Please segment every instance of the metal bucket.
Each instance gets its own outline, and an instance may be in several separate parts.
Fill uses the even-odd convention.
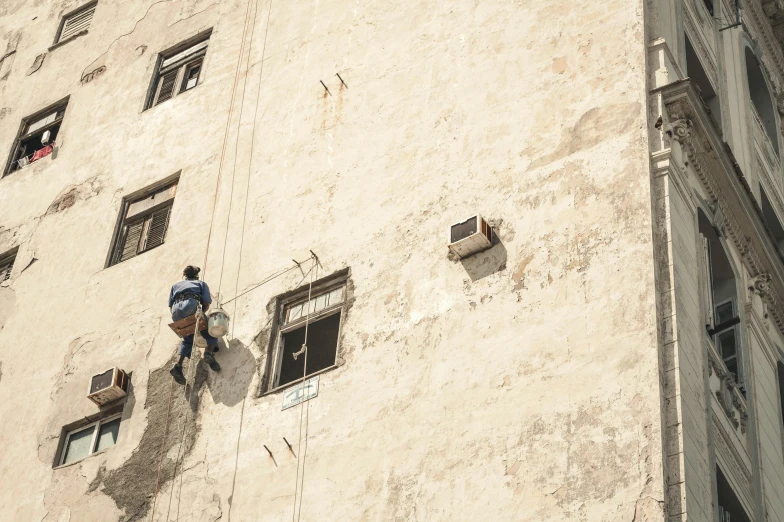
[[[220,338],[226,335],[229,329],[229,315],[223,310],[219,308],[211,310],[207,313],[208,317],[208,331],[210,335],[216,338]]]

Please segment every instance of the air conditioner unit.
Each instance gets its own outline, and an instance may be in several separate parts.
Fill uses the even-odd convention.
[[[463,222],[457,223],[452,225],[450,231],[450,240],[449,249],[459,257],[464,258],[488,248],[492,246],[493,229],[480,215],[476,215]]]
[[[100,406],[113,402],[126,396],[127,394],[129,380],[128,375],[122,370],[116,367],[92,377],[88,392],[88,398],[96,404]]]

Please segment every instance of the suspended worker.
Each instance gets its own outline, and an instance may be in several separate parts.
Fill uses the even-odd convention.
[[[172,286],[169,299],[169,306],[171,310],[172,320],[175,322],[195,314],[200,303],[202,307],[202,313],[206,313],[212,301],[208,285],[198,279],[200,268],[190,265],[183,270],[184,280],[176,283]],[[185,358],[190,358],[192,353],[195,329],[194,325],[194,332],[183,338],[178,352],[180,356],[169,372],[178,384],[184,385],[186,381],[182,367],[183,362]],[[214,352],[218,351],[218,340],[209,334],[206,328],[199,333],[205,340],[207,344],[204,355],[204,359],[212,370],[216,372],[220,370],[220,365],[215,359]]]

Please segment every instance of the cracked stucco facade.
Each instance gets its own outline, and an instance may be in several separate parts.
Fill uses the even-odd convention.
[[[642,2],[364,2],[340,0],[222,0],[100,1],[88,33],[49,51],[61,17],[80,2],[10,0],[0,6],[0,151],[7,155],[23,117],[70,95],[56,154],[0,180],[0,252],[20,247],[12,277],[0,286],[0,448],[0,520],[43,521],[150,520],[159,461],[163,467],[154,520],[285,521],[301,501],[301,520],[409,521],[514,520],[663,520],[667,519],[664,420],[649,140],[645,27]],[[312,248],[323,264],[322,277],[349,267],[354,300],[342,326],[338,367],[321,375],[319,396],[305,406],[304,487],[295,500],[297,461],[282,440],[298,441],[301,408],[281,411],[281,393],[258,396],[272,324],[270,300],[300,285],[301,273],[289,272],[229,304],[233,330],[217,357],[224,369],[216,376],[199,363],[188,390],[176,386],[170,410],[167,370],[178,341],[169,328],[165,297],[186,264],[199,264],[214,291],[230,298],[307,255]],[[98,412],[85,396],[89,377],[114,365],[133,373],[117,446],[69,466],[53,469],[62,427]],[[104,267],[123,196],[181,172],[165,245],[109,269]],[[144,101],[159,51],[213,28],[199,87],[144,112]],[[447,227],[479,211],[494,223],[499,241],[492,249],[458,263],[447,256]]]

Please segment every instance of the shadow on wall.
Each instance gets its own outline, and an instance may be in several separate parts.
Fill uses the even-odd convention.
[[[497,234],[493,233],[493,245],[488,249],[461,260],[460,261],[470,278],[472,282],[479,280],[488,276],[506,269],[507,259],[507,251]]]
[[[211,394],[214,402],[230,407],[237,405],[247,396],[251,382],[256,371],[256,361],[250,349],[238,340],[230,340],[228,347],[222,338],[219,342],[220,349],[216,355],[216,360],[221,364],[221,370],[216,376],[202,360],[198,368],[195,382],[198,390],[203,381],[207,379],[207,388]]]

